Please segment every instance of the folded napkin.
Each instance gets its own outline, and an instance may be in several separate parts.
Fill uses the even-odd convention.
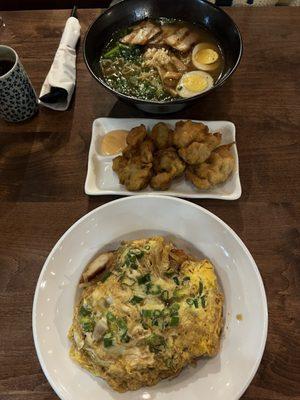
[[[68,107],[75,87],[76,75],[76,45],[80,35],[80,25],[78,19],[74,17],[70,17],[67,21],[65,27],[61,40],[50,69],[41,89],[39,103],[54,110],[65,111]]]

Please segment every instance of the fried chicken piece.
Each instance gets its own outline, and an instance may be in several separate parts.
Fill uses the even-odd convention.
[[[119,178],[120,183],[125,186],[127,190],[133,191],[137,191],[141,190],[147,186],[151,178],[152,174],[152,163],[143,163],[140,156],[138,156],[128,159],[123,156],[117,156],[113,161],[112,169],[116,172]]]
[[[181,160],[177,154],[176,150],[173,148],[167,148],[169,149],[162,150],[158,152],[154,159],[153,165],[156,175],[151,178],[150,184],[152,188],[159,190],[166,190],[171,184],[173,179],[182,175],[185,170],[185,163]]]
[[[147,135],[147,131],[145,126],[142,124],[139,126],[135,127],[131,129],[126,138],[126,140],[127,144],[131,146],[135,146],[142,143]]]
[[[165,149],[171,146],[172,145],[173,133],[172,129],[169,128],[166,123],[160,122],[159,121],[152,129],[151,133],[151,137],[153,141],[156,148],[160,150]]]
[[[186,163],[194,165],[194,164],[198,164],[202,163],[207,160],[210,156],[212,151],[219,145],[221,141],[221,137],[222,137],[220,133],[210,134],[209,133],[204,136],[203,142],[192,142],[189,146],[179,149],[178,152],[180,156]]]
[[[175,128],[173,139],[173,144],[178,148],[186,147],[195,141],[199,142],[203,141],[205,137],[208,133],[208,127],[202,123],[198,123],[189,120],[185,121],[180,121],[176,123]]]
[[[215,149],[211,154],[208,160],[201,164],[192,166],[188,166],[186,173],[186,178],[190,181],[199,189],[209,189],[218,184],[226,181],[232,172],[234,167],[234,158],[230,151],[230,147],[231,147],[233,143],[221,146]]]
[[[152,141],[151,140],[147,140],[143,142],[142,142],[139,149],[141,160],[144,163],[152,163],[153,159],[154,145]]]
[[[158,190],[167,190],[170,186],[172,182],[173,178],[171,174],[167,172],[161,172],[151,178],[150,185],[153,189]]]
[[[132,32],[125,36],[120,40],[121,43],[135,45],[144,45],[148,43],[150,39],[151,39],[156,36],[160,31],[161,33],[161,28],[158,26],[149,21],[143,21],[134,27]]]

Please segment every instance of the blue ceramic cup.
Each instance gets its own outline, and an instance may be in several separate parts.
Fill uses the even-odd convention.
[[[27,119],[33,116],[38,110],[38,103],[36,94],[15,50],[7,46],[0,45],[0,117],[1,117],[10,122],[19,122]]]

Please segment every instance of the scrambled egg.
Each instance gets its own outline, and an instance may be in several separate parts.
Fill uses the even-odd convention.
[[[104,378],[112,388],[119,392],[138,389],[144,386],[154,385],[161,379],[177,375],[185,366],[201,356],[214,356],[219,350],[222,325],[222,313],[223,299],[212,264],[207,260],[196,260],[161,237],[124,242],[112,255],[105,271],[93,278],[91,282],[85,283],[79,302],[75,308],[73,322],[69,334],[71,344],[70,357],[94,375]]]

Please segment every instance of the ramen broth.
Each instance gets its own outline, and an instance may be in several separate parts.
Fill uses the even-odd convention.
[[[210,89],[221,78],[224,67],[224,57],[218,42],[212,34],[198,25],[172,19],[161,18],[156,20],[145,20],[128,28],[116,31],[104,48],[100,56],[100,68],[102,77],[106,84],[120,93],[139,99],[164,102],[194,96]]]

